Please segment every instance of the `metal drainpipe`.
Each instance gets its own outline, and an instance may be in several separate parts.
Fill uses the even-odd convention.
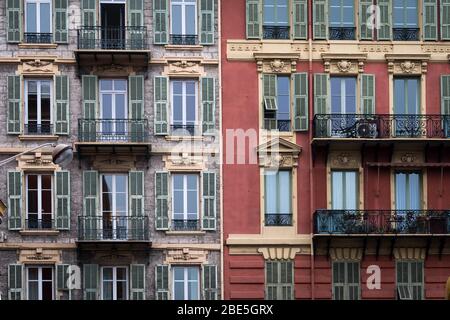
[[[313,220],[314,198],[313,189],[314,185],[313,180],[313,172],[312,168],[313,163],[312,159],[313,155],[312,153],[312,149],[310,149],[309,163],[310,197],[310,212],[309,210],[311,224],[310,225],[311,242],[310,247],[310,252],[311,284],[311,299],[314,300],[315,298],[315,280],[314,271],[315,267],[314,260],[314,251],[313,240],[312,238],[314,221]],[[309,76],[309,109],[313,108],[313,71],[312,48],[313,26],[312,20],[313,16],[313,0],[309,0],[309,20],[308,18],[309,29],[308,27],[309,33],[308,37],[309,45],[309,68],[308,72]],[[309,141],[312,141],[313,135],[313,126],[312,115],[315,113],[312,113],[310,119]]]

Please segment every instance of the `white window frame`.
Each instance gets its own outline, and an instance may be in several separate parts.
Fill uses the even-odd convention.
[[[55,214],[54,209],[55,211],[54,204],[54,199],[55,185],[53,177],[54,176],[50,173],[34,173],[30,172],[25,175],[26,185],[26,218],[27,220],[29,215],[28,200],[28,190],[29,192],[28,178],[30,175],[35,176],[37,176],[38,180],[37,179],[38,205],[38,210],[37,214],[38,216],[38,220],[42,220],[42,177],[43,175],[47,175],[51,176],[51,214],[52,220]],[[31,213],[34,214],[36,213]]]
[[[398,288],[401,286],[405,286],[407,287],[412,299],[413,297],[413,287],[416,286],[420,286],[421,288],[421,297],[423,301],[425,298],[425,262],[422,260],[397,260],[395,266],[396,288],[398,293]],[[412,282],[412,276],[411,267],[412,263],[422,263],[422,280],[419,284],[419,282]],[[398,267],[399,263],[406,263],[407,265],[407,274],[408,282],[403,282],[399,283],[398,274]]]
[[[420,8],[420,4],[419,0],[415,0],[416,2],[416,8],[415,6],[416,12],[416,24],[414,25],[408,25],[407,22],[407,14],[409,10],[414,8],[407,5],[407,1],[406,6],[404,5],[401,7],[395,7],[395,5],[394,0],[392,0],[392,25],[394,29],[397,28],[418,28],[420,27],[419,22],[420,24],[420,13],[421,15]],[[396,8],[402,8],[403,14],[402,24],[397,23],[396,22],[394,18],[395,16],[394,12]],[[404,4],[406,3],[404,2],[408,0],[401,0]]]
[[[126,289],[125,291],[126,295],[126,299],[124,300],[129,300],[129,278],[128,267],[124,266],[102,266],[101,269],[100,275],[101,283],[100,294],[101,300],[103,300],[104,286],[104,282],[112,282],[113,285],[112,290],[113,288],[112,297],[113,297],[112,301],[117,301],[117,269],[122,268],[120,269],[125,269],[126,281]],[[112,274],[114,279],[105,281],[103,277],[104,273],[104,269],[108,269],[106,268],[111,268],[113,272]]]
[[[124,95],[124,111],[125,117],[123,120],[127,120],[129,112],[128,107],[128,81],[125,79],[99,79],[98,87],[99,89],[99,103],[100,101],[98,113],[101,120],[107,120],[103,118],[103,94],[111,94],[111,110],[112,116],[110,120],[120,120],[122,119],[116,117],[116,95]],[[101,85],[102,81],[112,81],[113,87],[111,90],[101,89]],[[115,89],[115,81],[123,81],[126,83],[125,90],[119,90]],[[111,132],[115,134],[118,140],[120,140],[117,134],[117,123],[112,122],[111,127]],[[124,128],[125,140],[128,131],[128,127],[126,122],[124,122]],[[101,122],[101,127],[103,127],[103,122]],[[102,133],[104,128],[101,128]]]
[[[336,297],[335,291],[337,287],[343,287],[343,299],[339,300],[350,300],[350,290],[351,286],[357,285],[358,291],[358,295],[357,300],[361,300],[361,264],[359,261],[355,261],[347,260],[349,261],[341,260],[337,260],[332,262],[331,273],[332,271],[332,290],[333,300],[337,300]],[[353,283],[349,282],[348,275],[348,269],[350,264],[356,263],[358,272],[358,283]],[[334,267],[339,264],[343,264],[344,268],[344,282],[340,283],[335,281],[334,272]]]
[[[112,185],[113,189],[111,193],[112,195],[112,205],[111,216],[113,219],[113,225],[112,229],[114,236],[112,240],[122,239],[117,237],[117,227],[118,229],[117,221],[118,217],[116,207],[116,176],[124,176],[126,179],[126,184],[125,188],[126,192],[126,212],[125,217],[129,216],[129,190],[128,185],[129,187],[128,175],[124,173],[101,173],[99,178],[100,190],[100,211],[101,215],[100,224],[100,230],[102,230],[102,238],[104,238],[103,229],[103,219],[104,211],[102,197],[103,199],[103,186],[102,181],[104,176],[113,176],[113,181]],[[129,229],[127,224],[126,229],[127,239],[128,237],[128,233]]]
[[[40,7],[41,3],[48,3],[50,8],[50,21],[49,23],[50,29],[49,33],[53,33],[53,21],[52,16],[53,18],[53,12],[52,14],[53,7],[52,0],[25,0],[24,11],[25,31],[26,34],[28,32],[27,13],[27,4],[30,3],[35,3],[36,5],[36,33],[41,33],[41,24]]]
[[[188,277],[188,269],[191,268],[195,268],[197,272],[197,294],[200,301],[201,299],[200,293],[201,283],[201,276],[200,267],[198,266],[183,266],[173,265],[172,267],[171,265],[172,281],[172,290],[173,294],[172,295],[174,301],[175,299],[175,282],[180,282],[182,281],[175,280],[175,275],[174,268],[183,268],[183,270],[184,274],[182,284],[183,282],[184,288],[184,295],[185,301],[189,295],[189,289],[188,284],[189,282],[193,283],[196,281],[189,280]]]
[[[330,97],[332,97],[332,92],[331,85],[333,81],[333,79],[339,79],[340,83],[340,97],[341,107],[339,115],[344,115],[348,114],[346,110],[347,108],[347,99],[346,88],[347,88],[345,79],[353,79],[355,82],[355,90],[354,94],[355,102],[355,114],[359,114],[359,105],[357,100],[358,94],[358,79],[355,75],[355,77],[349,76],[343,77],[335,76],[331,76],[330,79]],[[333,108],[330,104],[330,113],[333,113]]]
[[[197,213],[196,220],[200,220],[200,178],[199,174],[195,173],[176,173],[172,175],[171,183],[172,187],[172,204],[171,202],[172,208],[172,219],[176,220],[175,219],[175,193],[174,182],[175,176],[183,176],[183,218],[184,220],[188,220],[187,204],[188,200],[187,191],[188,193],[187,182],[187,176],[191,175],[196,177],[197,189],[196,188],[197,196]]]
[[[42,270],[43,268],[47,268],[52,270],[52,281],[51,279],[52,287],[52,300],[56,299],[55,298],[55,271],[53,267],[49,266],[42,266],[30,265],[25,268],[26,270],[26,292],[27,300],[30,300],[29,293],[30,292],[29,287],[29,283],[32,282],[37,282],[38,284],[38,300],[42,300],[43,298],[42,285],[44,281],[42,278]],[[29,269],[38,269],[38,280],[30,280],[29,277]],[[50,282],[47,280],[45,280],[45,282]]]
[[[191,79],[170,79],[170,88],[171,110],[171,125],[174,125],[174,82],[182,82],[182,109],[183,113],[182,118],[182,125],[187,125],[186,114],[187,100],[186,87],[187,83],[191,82],[195,84],[195,105],[194,109],[195,111],[195,115],[194,126],[198,126],[198,110],[199,88],[198,81]]]
[[[54,105],[53,96],[53,88],[54,82],[50,79],[32,79],[28,78],[24,80],[25,105],[25,124],[28,124],[29,120],[28,105],[28,93],[29,95],[28,84],[30,82],[37,82],[37,124],[40,125],[42,124],[42,118],[41,101],[42,97],[41,88],[41,82],[49,82],[50,86],[50,124],[53,124],[53,103]]]
[[[193,36],[197,36],[198,34],[198,10],[197,1],[192,2],[188,2],[185,0],[171,0],[170,3],[170,34],[173,34],[173,6],[176,5],[180,5],[181,7],[181,15],[182,19],[181,23],[182,27],[182,32],[181,34],[177,34],[175,35],[185,36],[189,35]],[[197,32],[194,34],[187,34],[186,31],[186,7],[188,7],[189,6],[194,6],[195,10],[194,10],[196,13],[194,21],[194,30]]]
[[[351,28],[356,26],[355,19],[355,14],[357,6],[355,6],[355,2],[353,0],[353,7],[352,5],[353,11],[352,20],[353,20],[351,24],[345,22],[344,19],[344,8],[348,8],[347,6],[343,6],[343,1],[345,0],[339,0],[340,2],[340,7],[336,7],[340,9],[340,18],[339,25],[336,25],[332,23],[331,18],[331,12],[335,6],[332,6],[331,1],[329,1],[329,13],[330,11],[329,20],[330,18],[329,23],[331,27],[338,28]]]
[[[285,0],[286,2],[286,6],[287,18],[288,20],[286,24],[281,24],[278,20],[278,8],[282,6],[277,3],[282,1],[284,0],[276,0],[276,3],[273,5],[267,5],[264,0],[262,0],[262,22],[264,26],[275,26],[286,27],[290,25],[290,14],[291,14],[289,6],[290,6],[290,0]],[[277,20],[278,21],[267,22],[264,19],[264,13],[266,9],[269,10],[273,11],[275,20]]]

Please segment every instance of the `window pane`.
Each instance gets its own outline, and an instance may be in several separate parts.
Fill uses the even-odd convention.
[[[277,100],[278,107],[277,114],[277,120],[290,120],[290,77],[277,77],[277,95],[278,93]]]
[[[287,4],[288,0],[278,0],[277,5],[277,24],[280,25],[288,25],[289,21],[288,14],[288,9]]]
[[[106,280],[113,280],[113,269],[111,268],[104,268],[103,271],[103,279]]]
[[[113,185],[112,179],[113,181],[113,176],[111,175],[103,175],[102,178],[102,191],[105,192],[112,192],[113,190]]]
[[[275,0],[264,0],[264,24],[266,25],[270,25],[275,23]]]
[[[290,214],[291,212],[291,190],[290,171],[280,171],[279,174],[279,185],[278,183],[280,197],[279,202],[280,214]]]
[[[115,119],[126,119],[127,117],[126,107],[125,96],[124,94],[117,94],[115,95],[116,99],[115,104],[116,102],[115,109]]]
[[[32,33],[37,32],[37,14],[36,9],[37,11],[36,4],[34,3],[27,3],[26,8],[26,32],[30,32]]]
[[[358,206],[357,205],[357,173],[355,172],[345,172],[345,186],[342,186],[345,188],[346,194],[345,204],[344,208],[347,210],[356,210]]]
[[[52,192],[49,190],[45,191],[42,191],[41,195],[42,199],[42,209],[41,207],[42,213],[52,213]]]
[[[194,35],[197,34],[195,26],[196,12],[196,6],[192,5],[188,5],[187,7],[186,5],[186,11],[185,24],[186,34],[190,35]]]
[[[38,276],[39,270],[38,268],[28,268],[28,280],[38,280]]]
[[[32,282],[31,282],[32,281],[28,282],[28,296],[29,300],[37,300],[39,299],[38,284],[37,280],[35,283],[34,281]]]
[[[173,268],[174,278],[176,280],[182,280],[180,281],[184,280],[184,268],[180,267],[175,267]]]
[[[102,119],[108,120],[113,118],[112,111],[112,95],[110,94],[103,94],[102,97]]]
[[[127,91],[127,81],[125,80],[114,80],[114,90],[117,91]]]
[[[52,279],[52,268],[42,268],[42,280],[47,281],[51,281]]]
[[[173,4],[172,7],[172,20],[171,18],[172,24],[172,34],[176,34],[178,35],[182,34],[182,10],[181,6],[177,4]]]
[[[419,114],[420,114],[419,104],[419,101],[420,83],[418,79],[408,79],[407,82],[407,90],[408,102],[407,111],[406,113],[414,115]]]
[[[332,113],[339,114],[343,113],[342,112],[341,99],[342,101],[341,94],[341,78],[336,77],[332,77],[330,78],[331,86],[331,109]]]
[[[113,88],[113,81],[111,80],[100,80],[100,90],[104,91],[105,90],[112,90]]]
[[[396,209],[399,210],[403,210],[407,209],[406,190],[406,174],[402,173],[397,173],[395,178],[396,198]]]
[[[406,114],[405,97],[405,80],[403,79],[395,79],[394,82],[394,105],[395,113],[398,114]]]
[[[51,19],[50,14],[51,10],[50,7],[50,3],[41,3],[40,6],[40,32],[43,33],[51,33]]]
[[[420,175],[417,173],[412,173],[410,174],[409,175],[409,184],[410,192],[409,196],[410,208],[407,208],[413,210],[418,210],[422,209],[420,204],[421,200]]]
[[[184,283],[182,282],[178,282],[176,281],[174,285],[174,300],[185,300],[184,293]]]
[[[332,171],[332,208],[336,210],[340,210],[344,209],[343,196],[343,172],[336,171]]]
[[[269,214],[277,214],[277,205],[276,207],[277,199],[276,195],[277,193],[277,180],[277,176],[275,172],[266,172],[265,175],[265,189],[266,209],[266,213]]]
[[[109,281],[105,282],[103,282],[103,300],[113,300],[113,282]]]

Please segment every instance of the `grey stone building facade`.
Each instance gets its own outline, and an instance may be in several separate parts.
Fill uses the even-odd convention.
[[[138,299],[219,299],[221,295],[221,215],[219,150],[220,104],[218,20],[219,0],[1,0],[0,5],[0,97],[0,161],[36,146],[46,145],[0,168],[0,198],[8,207],[0,227],[0,299],[92,299],[115,300]],[[69,166],[62,168],[52,163],[51,152],[56,144],[68,144],[74,147],[74,158]]]

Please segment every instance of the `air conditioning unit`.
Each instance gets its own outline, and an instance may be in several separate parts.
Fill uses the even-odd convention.
[[[356,131],[358,139],[359,138],[376,138],[378,134],[377,125],[376,123],[364,121],[359,121],[356,126]]]

